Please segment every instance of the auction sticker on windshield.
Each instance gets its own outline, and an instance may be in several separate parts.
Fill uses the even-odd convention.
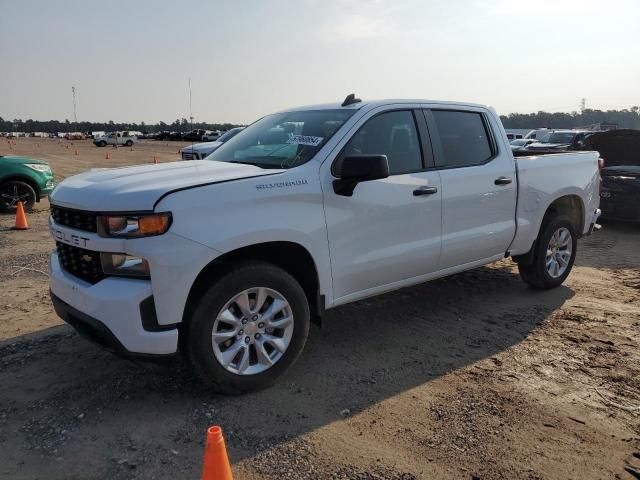
[[[288,139],[286,143],[300,145],[317,146],[323,141],[323,137],[310,136],[306,135],[291,135],[289,139]]]

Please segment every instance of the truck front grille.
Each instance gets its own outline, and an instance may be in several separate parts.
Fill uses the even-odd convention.
[[[63,269],[69,273],[89,283],[94,284],[105,278],[102,268],[100,257],[100,253],[65,244],[60,242],[56,242],[59,261]]]
[[[90,212],[64,208],[53,205],[51,207],[51,214],[54,221],[58,224],[85,231],[96,233],[97,231],[97,217],[94,212]]]
[[[182,160],[197,160],[199,159],[199,155],[197,153],[193,152],[181,152]]]

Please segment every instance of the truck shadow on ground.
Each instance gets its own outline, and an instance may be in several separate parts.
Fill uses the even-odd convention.
[[[135,472],[155,472],[156,478],[197,477],[201,463],[202,443],[207,425],[222,424],[234,463],[340,419],[346,408],[351,416],[382,401],[482,359],[489,358],[522,340],[574,294],[567,286],[543,292],[528,289],[506,261],[493,265],[328,311],[322,329],[313,328],[306,349],[297,364],[275,386],[264,391],[230,398],[206,391],[180,361],[168,366],[142,366],[99,351],[66,327],[57,327],[56,332],[27,341],[5,343],[0,349],[1,372],[0,415],[5,424],[0,435],[0,448],[4,453],[1,468],[17,479],[49,464],[48,478],[131,478]]]

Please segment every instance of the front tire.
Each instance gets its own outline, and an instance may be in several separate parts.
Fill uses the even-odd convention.
[[[187,355],[195,371],[205,384],[220,392],[234,394],[262,389],[271,385],[296,361],[303,349],[308,335],[310,320],[309,304],[301,286],[290,274],[272,264],[260,262],[242,264],[216,279],[203,293],[188,322],[186,342]]]
[[[518,264],[520,276],[529,285],[537,289],[549,289],[557,287],[563,283],[570,273],[574,263],[577,250],[577,237],[574,225],[567,216],[555,216],[544,220],[534,248],[533,262],[529,265],[522,263]]]
[[[18,202],[22,202],[26,211],[30,211],[32,208],[36,200],[36,192],[32,186],[25,182],[17,180],[10,180],[0,185],[0,211],[7,213],[12,213],[16,211],[17,205]]]

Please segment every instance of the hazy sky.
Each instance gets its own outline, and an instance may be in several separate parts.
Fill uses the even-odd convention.
[[[56,1],[0,0],[0,117],[73,120],[71,85],[76,87],[78,120],[167,122],[189,116],[188,77],[192,77],[192,110],[196,121],[247,123],[266,113],[298,105],[339,101],[352,91],[362,98],[425,98],[471,101],[494,105],[500,113],[577,110],[582,96],[592,108],[621,108],[640,104],[640,0],[418,0],[414,1],[296,0],[199,1]]]

